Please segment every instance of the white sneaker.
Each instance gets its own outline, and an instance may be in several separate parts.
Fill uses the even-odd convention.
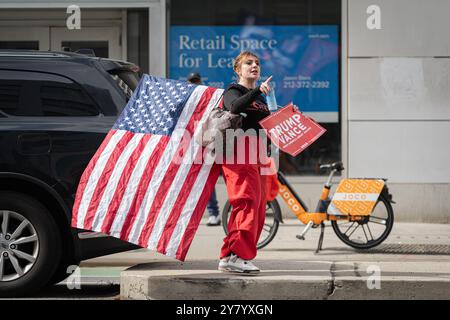
[[[227,271],[241,273],[259,273],[260,269],[254,265],[251,261],[247,260],[244,260],[240,258],[236,255],[232,254],[228,261],[226,268]]]
[[[217,226],[221,224],[221,219],[219,215],[215,216],[210,216],[208,219],[208,221],[206,225],[209,226]]]
[[[228,264],[230,257],[230,256],[226,257],[225,257],[221,259],[220,259],[218,267],[219,272],[220,271],[228,271]]]

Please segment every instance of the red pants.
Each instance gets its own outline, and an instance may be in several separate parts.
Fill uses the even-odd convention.
[[[228,235],[224,238],[224,242],[220,254],[220,258],[226,257],[233,253],[245,260],[250,260],[255,258],[257,251],[256,246],[264,225],[266,208],[266,176],[262,176],[260,173],[261,164],[246,164],[223,164],[222,167],[223,176],[226,184],[230,203],[232,207],[232,211],[229,218],[228,227]],[[246,157],[249,153],[248,149],[245,150]]]

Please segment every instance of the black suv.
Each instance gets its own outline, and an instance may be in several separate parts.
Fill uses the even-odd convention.
[[[70,227],[71,212],[78,183],[85,168],[127,102],[141,75],[137,66],[124,62],[63,52],[15,51],[0,51],[0,296],[16,296],[29,295],[46,286],[59,282],[68,276],[67,268],[89,258],[135,249],[139,247],[118,239]]]

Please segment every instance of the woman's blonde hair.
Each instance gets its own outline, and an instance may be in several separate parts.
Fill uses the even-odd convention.
[[[234,62],[233,69],[239,79],[240,78],[238,73],[240,70],[241,64],[243,60],[250,56],[252,56],[256,58],[259,62],[259,58],[258,55],[253,52],[246,50],[248,51],[243,51],[236,57]]]

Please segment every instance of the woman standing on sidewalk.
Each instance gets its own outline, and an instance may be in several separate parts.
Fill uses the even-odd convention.
[[[238,77],[238,83],[232,84],[225,90],[223,108],[235,114],[245,114],[241,128],[245,131],[252,129],[256,131],[257,135],[248,137],[240,136],[236,145],[241,146],[243,150],[234,150],[231,162],[226,160],[222,167],[223,174],[232,210],[228,224],[229,234],[225,237],[220,256],[219,270],[243,273],[257,273],[261,270],[250,261],[256,257],[257,250],[256,246],[264,224],[266,207],[265,177],[260,172],[261,167],[259,150],[263,155],[263,160],[267,155],[267,146],[260,147],[258,132],[260,128],[259,121],[268,116],[270,112],[262,93],[267,95],[270,90],[269,83],[272,77],[270,77],[258,87],[256,84],[260,77],[260,66],[258,56],[250,51],[244,51],[237,56],[233,68]],[[245,155],[244,163],[237,163],[237,159]],[[255,158],[255,153],[258,161],[254,163],[250,158]]]

